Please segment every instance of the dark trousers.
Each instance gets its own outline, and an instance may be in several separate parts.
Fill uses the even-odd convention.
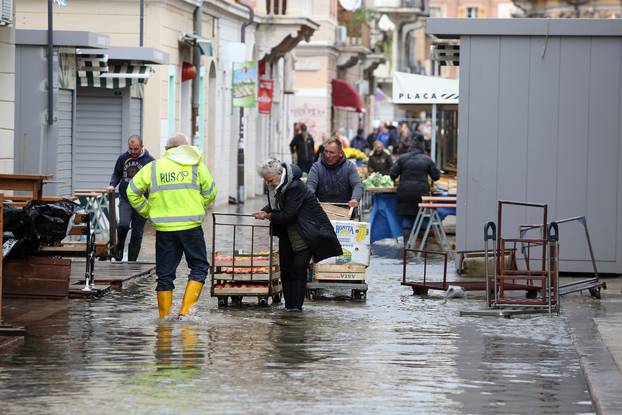
[[[297,163],[298,167],[305,173],[309,173],[311,167],[314,162],[313,160],[301,160],[299,159]]]
[[[131,230],[131,235],[128,250],[128,261],[136,261],[139,254],[142,242],[144,227],[146,220],[138,214],[124,198],[120,198],[119,205],[119,222],[117,230],[117,234],[118,238],[116,252],[115,256],[117,260],[121,261],[123,257],[124,246],[128,232]]]
[[[176,270],[184,254],[190,271],[188,279],[204,283],[209,270],[209,265],[207,258],[206,247],[202,227],[199,226],[191,229],[179,231],[156,231],[156,266],[157,284],[156,291],[169,291],[174,289],[174,281],[176,277]]]
[[[294,252],[288,237],[279,238],[280,273],[283,289],[283,293],[286,309],[302,309],[306,292],[307,273],[312,254],[309,248],[298,252]]]

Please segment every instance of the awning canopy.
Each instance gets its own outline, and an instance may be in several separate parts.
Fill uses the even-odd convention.
[[[399,72],[395,72],[393,78],[393,104],[458,104],[459,92],[459,85],[458,80],[449,79]]]
[[[332,106],[338,109],[359,112],[364,112],[364,108],[362,99],[352,85],[351,85],[345,81],[337,79],[332,79]]]

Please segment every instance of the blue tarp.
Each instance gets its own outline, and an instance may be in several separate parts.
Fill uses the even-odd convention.
[[[397,195],[394,193],[378,193],[373,196],[373,205],[370,213],[371,231],[371,243],[382,239],[389,238],[395,239],[402,236],[402,217],[398,215],[396,210],[397,200]],[[456,215],[456,208],[439,208],[437,211],[441,220],[450,215]]]

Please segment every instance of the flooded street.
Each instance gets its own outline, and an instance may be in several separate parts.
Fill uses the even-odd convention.
[[[433,413],[437,414],[488,413],[591,414],[592,407],[563,316],[509,319],[484,319],[458,317],[459,310],[481,308],[481,301],[470,299],[445,300],[440,294],[424,298],[412,295],[410,289],[399,285],[401,268],[397,259],[375,256],[368,272],[370,287],[367,303],[332,298],[306,303],[304,313],[285,313],[281,307],[258,308],[251,301],[241,308],[219,309],[206,289],[197,314],[188,321],[158,322],[153,279],[139,280],[134,286],[93,301],[71,301],[68,312],[61,312],[37,326],[31,326],[24,342],[0,352],[0,393],[4,413],[142,413],[147,414],[212,413]],[[379,247],[380,255],[396,255],[395,248]],[[175,291],[175,305],[179,304],[184,290]]]

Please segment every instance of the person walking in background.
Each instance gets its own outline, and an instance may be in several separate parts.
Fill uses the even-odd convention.
[[[318,198],[320,202],[335,203],[347,203],[349,207],[357,208],[363,192],[363,187],[355,165],[347,161],[340,140],[336,137],[328,139],[324,146],[324,151],[319,161],[313,164],[307,179],[307,186]]]
[[[374,147],[374,142],[377,140],[379,129],[378,127],[374,127],[372,131],[367,137],[366,139],[368,144],[368,148],[373,149]]]
[[[204,163],[200,151],[195,147],[189,145],[185,135],[177,133],[167,141],[165,154],[161,158],[148,164],[139,171],[129,183],[127,195],[132,207],[142,216],[152,222],[156,230],[156,252],[157,298],[160,319],[166,317],[171,310],[176,271],[183,253],[190,269],[188,280],[179,313],[180,317],[187,315],[192,307],[198,300],[209,269],[203,230],[201,226],[207,206],[215,200],[217,192],[216,184]],[[148,192],[149,198],[144,198]]]
[[[385,146],[392,154],[396,154],[399,147],[400,139],[400,135],[397,128],[398,124],[395,120],[392,123],[387,125],[387,129],[389,137],[388,142],[388,147],[386,144]]]
[[[410,131],[404,122],[400,127],[399,132],[400,138],[399,145],[397,149],[397,154],[399,155],[404,154],[409,152],[412,144],[412,137]]]
[[[301,171],[297,166],[288,165],[272,158],[262,165],[259,172],[268,186],[268,204],[259,212],[255,214],[255,219],[270,220],[273,233],[279,238],[279,251],[280,273],[286,310],[291,311],[302,311],[306,290],[307,271],[311,257],[316,262],[343,254],[341,247],[331,223],[314,194],[300,181]]]
[[[370,148],[366,139],[364,135],[364,131],[361,127],[357,131],[357,136],[353,137],[350,143],[350,147],[353,148],[360,150],[360,151],[365,152]]]
[[[385,123],[381,123],[379,129],[379,131],[377,136],[377,140],[381,142],[383,144],[384,148],[388,148],[389,144],[389,135],[388,130]],[[389,151],[391,151],[390,148]]]
[[[369,155],[367,167],[368,169],[368,173],[372,173],[377,172],[383,175],[388,175],[393,164],[391,153],[385,149],[381,141],[376,141],[374,144],[374,149]]]
[[[303,122],[300,126],[300,133],[295,135],[290,143],[290,149],[292,156],[298,166],[303,172],[308,173],[314,161],[315,156],[314,139],[307,131],[307,127]]]
[[[118,261],[122,261],[124,254],[124,250],[127,234],[131,231],[131,235],[128,250],[128,261],[136,261],[140,252],[143,236],[145,221],[130,205],[126,192],[129,182],[142,167],[155,160],[144,147],[141,137],[137,135],[131,135],[128,140],[128,151],[120,155],[116,161],[108,189],[113,191],[115,187],[119,186],[119,222],[117,228],[117,244],[114,248],[114,258]]]
[[[430,176],[433,181],[440,180],[440,172],[432,159],[426,155],[420,145],[415,144],[409,153],[402,155],[392,167],[390,170],[390,176],[392,180],[400,179],[397,191],[397,213],[403,217],[402,228],[403,228],[404,244],[406,244],[416,216],[418,212],[418,205],[421,201],[421,196],[430,194],[430,189],[428,179]]]

